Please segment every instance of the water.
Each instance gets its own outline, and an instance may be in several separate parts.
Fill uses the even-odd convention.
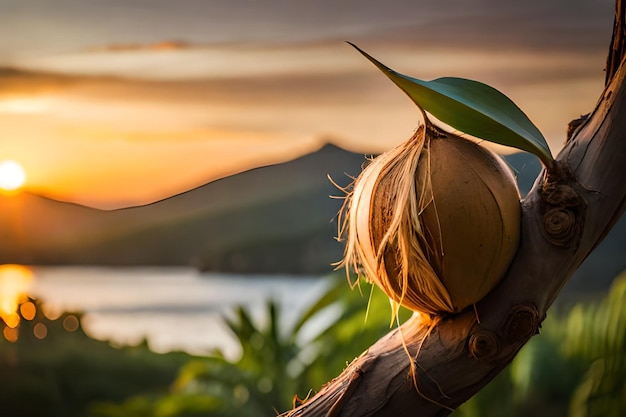
[[[299,314],[322,294],[327,284],[326,280],[316,277],[266,276],[244,276],[220,274],[202,274],[191,268],[110,268],[88,267],[35,267],[30,291],[31,295],[42,300],[48,308],[69,311],[84,311],[83,326],[87,334],[97,339],[110,341],[118,345],[137,344],[146,338],[151,349],[158,352],[181,350],[196,354],[204,354],[215,348],[220,348],[228,357],[235,357],[239,352],[238,347],[223,321],[224,315],[232,314],[234,307],[243,305],[249,308],[255,320],[263,320],[266,300],[273,299],[280,303],[284,328],[292,324]]]

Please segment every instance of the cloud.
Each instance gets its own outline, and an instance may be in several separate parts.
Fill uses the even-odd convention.
[[[419,114],[404,94],[362,57],[341,41],[291,45],[190,46],[156,53],[143,47],[133,50],[90,52],[50,58],[48,70],[0,69],[0,144],[3,149],[13,149],[17,159],[41,168],[39,184],[65,184],[65,193],[96,201],[97,194],[146,201],[205,179],[281,158],[292,157],[311,149],[320,137],[335,138],[339,145],[358,152],[379,153],[411,136]],[[398,71],[424,79],[449,76],[472,78],[491,84],[512,98],[543,131],[555,151],[559,148],[568,122],[591,109],[602,87],[604,51],[484,50],[361,41],[358,45]],[[75,184],[77,171],[89,176],[89,184]],[[109,65],[109,73],[103,76],[101,64]],[[137,183],[130,184],[127,179],[133,174]],[[54,177],[54,171],[64,173]]]
[[[117,52],[140,51],[149,51],[156,52],[180,50],[190,49],[198,46],[189,42],[178,40],[166,40],[154,43],[120,43],[98,46],[94,46],[86,48],[86,52]]]
[[[32,70],[21,68],[0,67],[0,98],[15,95],[30,95],[43,94],[63,90],[81,81],[85,77],[61,74],[37,70]]]

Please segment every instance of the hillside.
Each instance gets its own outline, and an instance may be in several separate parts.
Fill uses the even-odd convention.
[[[329,197],[343,194],[327,179],[328,175],[342,187],[351,183],[350,176],[357,176],[365,159],[363,155],[352,153],[331,145],[327,145],[315,152],[285,163],[258,168],[218,180],[149,205],[106,211],[57,201],[27,193],[11,197],[0,197],[0,263],[125,265],[192,265],[203,270],[249,273],[279,273],[314,274],[330,272],[333,268],[331,264],[341,259],[343,248],[335,239],[338,225],[336,217],[343,200]],[[569,284],[570,288],[605,288],[618,273],[626,269],[626,219],[622,219],[599,247],[585,262]],[[517,174],[522,194],[529,190],[540,169],[540,163],[531,155],[519,153],[506,157]]]
[[[81,239],[85,236],[96,232],[102,228],[107,217],[105,213],[99,210],[75,204],[62,202],[26,192],[10,196],[0,194],[0,263],[39,263],[42,257],[54,247],[67,241],[76,241]]]
[[[334,239],[337,233],[336,215],[343,201],[328,196],[342,194],[329,180],[328,175],[341,186],[346,186],[360,170],[365,157],[327,144],[318,151],[286,163],[258,168],[215,181],[172,197],[148,205],[110,211],[103,211],[60,202],[29,194],[8,198],[3,208],[12,206],[15,213],[8,217],[1,208],[0,235],[2,241],[11,243],[0,247],[0,262],[23,262],[44,264],[153,265],[195,265],[203,269],[243,272],[272,272],[315,273],[331,271],[331,263],[341,259],[342,247]]]

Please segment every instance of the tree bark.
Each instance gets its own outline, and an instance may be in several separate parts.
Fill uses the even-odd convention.
[[[282,416],[287,417],[445,416],[477,392],[509,364],[519,350],[538,330],[549,308],[566,282],[622,215],[626,207],[626,74],[624,56],[626,49],[624,1],[617,0],[614,34],[607,62],[607,78],[606,87],[592,113],[577,127],[558,156],[555,169],[542,171],[533,188],[522,202],[522,240],[516,256],[502,283],[472,309],[457,315],[444,318],[429,330],[414,318],[387,334],[347,367],[343,373],[321,389],[320,393]],[[410,375],[414,364],[415,378]]]
[[[613,33],[609,49],[609,52],[606,67],[605,85],[608,85],[620,66],[622,59],[626,54],[626,12],[622,0],[617,0],[616,5],[615,16],[613,28]]]

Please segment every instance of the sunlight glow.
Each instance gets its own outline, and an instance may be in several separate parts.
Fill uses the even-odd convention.
[[[25,115],[41,113],[45,111],[49,106],[47,102],[39,98],[23,97],[25,98],[16,98],[0,101],[0,113],[19,114]]]
[[[6,191],[11,191],[16,190],[23,186],[25,182],[26,178],[25,172],[21,165],[15,161],[9,160],[4,161],[0,162],[0,188]]]
[[[28,301],[27,291],[29,290],[33,277],[32,271],[27,267],[20,265],[6,264],[8,265],[0,265],[0,317],[9,328],[16,328],[20,319],[17,313],[20,304]]]

